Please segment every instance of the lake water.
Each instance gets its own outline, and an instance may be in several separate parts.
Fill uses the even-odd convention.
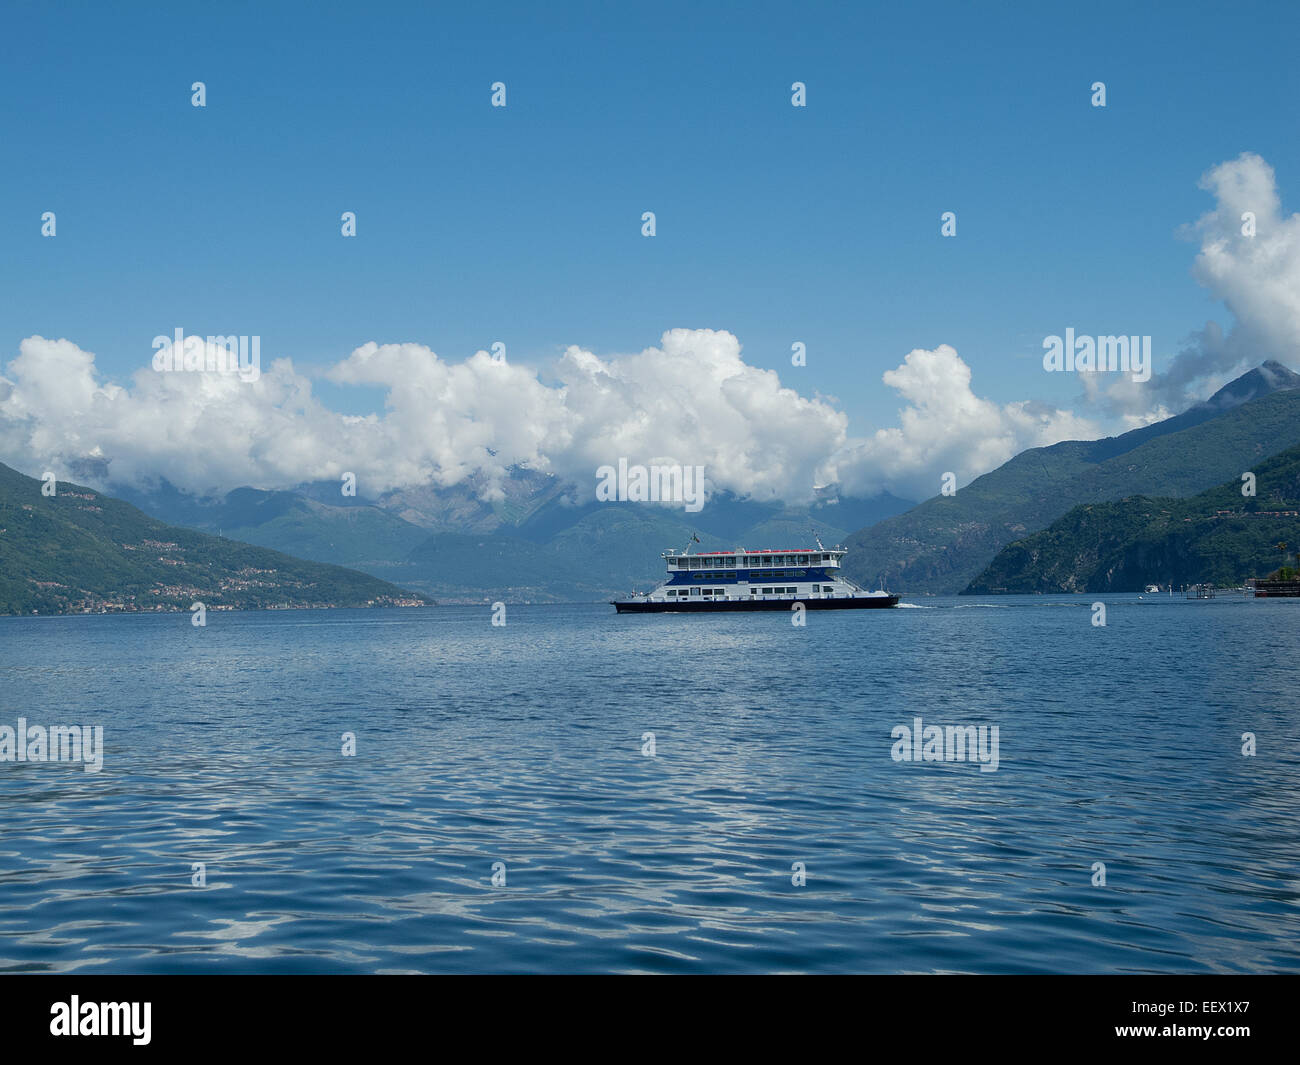
[[[1300,601],[1109,596],[1106,627],[1092,625],[1091,596],[920,600],[891,611],[811,613],[798,628],[783,614],[617,616],[611,606],[509,606],[505,627],[492,627],[490,607],[210,614],[204,629],[180,615],[0,619],[1,723],[102,725],[105,751],[100,773],[65,763],[0,762],[0,970],[107,972],[772,972],[1259,972],[1300,968]],[[998,726],[998,770],[969,762],[894,761],[893,728],[924,724]],[[346,732],[356,734],[356,755],[341,754]],[[194,863],[205,863],[206,885],[193,886]],[[1258,753],[1242,755],[1245,732],[1254,733]]]

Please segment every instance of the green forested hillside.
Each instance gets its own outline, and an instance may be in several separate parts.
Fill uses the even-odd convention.
[[[871,582],[882,573],[890,587],[910,593],[954,594],[960,592],[986,568],[1004,546],[1041,530],[1078,504],[1114,501],[1134,494],[1183,497],[1207,489],[1300,442],[1300,390],[1290,386],[1291,379],[1274,373],[1270,379],[1288,387],[1223,411],[1212,402],[1176,418],[1113,438],[1090,442],[1072,441],[1024,452],[949,497],[938,496],[851,536],[845,570],[856,579]],[[1221,393],[1249,383],[1247,374]]]
[[[197,600],[210,609],[415,604],[426,600],[378,579],[337,566],[304,561],[278,552],[165,524],[147,516],[127,503],[67,482],[56,484],[54,496],[42,495],[42,483],[0,464],[0,614],[17,614],[120,610],[187,609]]]
[[[1005,547],[965,591],[971,593],[1140,591],[1149,585],[1180,586],[1198,582],[1237,587],[1250,577],[1262,577],[1291,560],[1300,544],[1300,446],[1255,466],[1256,496],[1243,497],[1241,477],[1186,499],[1133,497],[1117,502],[1078,505],[1043,531]]]

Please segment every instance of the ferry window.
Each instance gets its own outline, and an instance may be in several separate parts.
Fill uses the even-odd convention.
[[[729,557],[725,559],[724,566],[727,568],[734,568],[736,564],[736,559],[733,557]]]
[[[808,555],[798,555],[797,565],[808,565]]]
[[[774,594],[774,588],[763,588],[763,594],[766,595]]]

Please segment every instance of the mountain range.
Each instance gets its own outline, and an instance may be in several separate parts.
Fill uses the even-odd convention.
[[[1253,467],[1255,496],[1244,495],[1241,477],[1184,499],[1131,497],[1118,502],[1078,505],[1046,529],[1004,548],[966,590],[969,594],[1140,591],[1153,584],[1167,588],[1203,583],[1221,586],[1241,586],[1248,578],[1263,577],[1286,562],[1300,546],[1300,450],[1297,446]]]
[[[1300,442],[1300,376],[1272,360],[1244,374],[1186,412],[1115,437],[1091,441],[1069,441],[1025,451],[951,495],[933,497],[905,513],[889,517],[850,536],[844,571],[861,582],[874,584],[880,575],[888,587],[909,594],[957,594],[967,588],[1005,546],[1041,530],[1077,504],[1115,501],[1131,495],[1188,496],[1239,476],[1257,463]]]
[[[160,522],[125,502],[73,483],[36,481],[0,463],[0,614],[37,614],[118,611],[188,610],[197,601],[209,610],[344,606],[424,605],[430,600],[354,570],[303,560],[286,554]]]
[[[535,471],[516,468],[504,482],[502,498],[484,499],[483,483],[473,480],[448,488],[424,486],[387,493],[373,500],[342,496],[339,483],[316,483],[278,492],[241,487],[221,497],[195,498],[164,482],[146,491],[118,485],[114,493],[160,519],[316,560],[350,567],[449,602],[514,601],[599,601],[662,578],[662,551],[695,543],[703,550],[747,546],[808,546],[813,533],[832,543],[844,540],[852,529],[911,507],[911,502],[886,494],[868,500],[827,497],[805,507],[751,501],[717,493],[698,514],[676,507],[629,503],[573,502],[573,487]]]

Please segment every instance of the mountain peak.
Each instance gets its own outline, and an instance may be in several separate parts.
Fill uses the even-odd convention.
[[[1300,387],[1300,375],[1275,360],[1267,360],[1221,388],[1206,401],[1203,405],[1221,410],[1233,407],[1271,393]]]

